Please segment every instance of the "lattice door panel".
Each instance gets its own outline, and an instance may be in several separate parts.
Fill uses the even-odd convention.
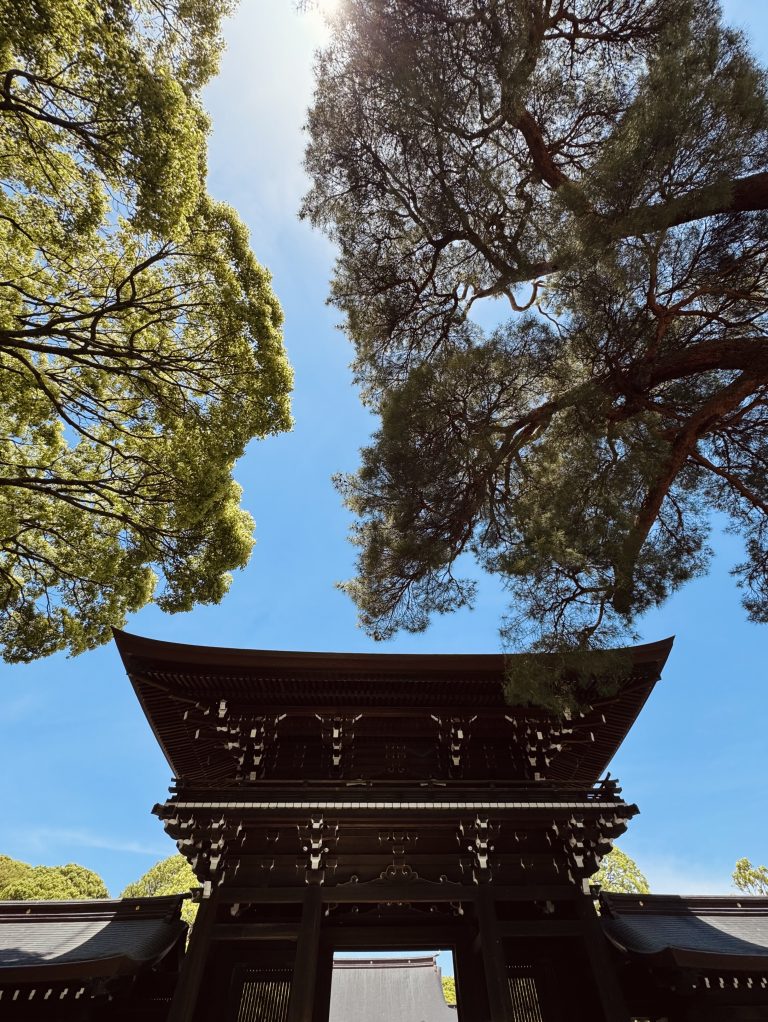
[[[513,1009],[513,1017],[516,1022],[546,1022],[542,1009],[535,967],[529,964],[507,965],[507,973],[510,993]]]
[[[236,1010],[232,1017],[232,1022],[286,1022],[287,1018],[292,976],[292,969],[284,967],[247,967],[240,970],[237,977],[239,985],[239,994],[236,1004]]]

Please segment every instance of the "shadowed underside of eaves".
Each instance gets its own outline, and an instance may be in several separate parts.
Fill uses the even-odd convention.
[[[115,631],[115,641],[143,709],[176,778],[218,781],[225,775],[228,756],[219,739],[191,731],[190,721],[199,706],[226,705],[230,713],[295,717],[362,715],[356,729],[363,734],[366,727],[381,727],[385,717],[427,710],[437,718],[472,717],[478,729],[493,718],[534,728],[538,720],[547,725],[568,724],[546,780],[595,781],[603,774],[658,680],[672,645],[672,638],[620,651],[632,666],[614,696],[596,696],[587,710],[570,721],[537,708],[506,705],[504,687],[512,654],[409,654],[325,653],[222,648],[164,642]],[[591,666],[601,654],[589,653]],[[543,664],[558,662],[542,654]],[[615,657],[616,651],[606,651],[606,657]]]

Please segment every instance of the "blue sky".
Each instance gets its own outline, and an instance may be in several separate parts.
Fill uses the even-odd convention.
[[[222,605],[172,617],[148,607],[129,622],[130,631],[174,641],[261,648],[435,652],[496,652],[504,595],[491,579],[482,581],[476,610],[439,620],[422,636],[400,636],[384,646],[374,644],[356,626],[354,606],[333,585],[352,573],[353,551],[345,539],[349,521],[329,480],[333,472],[353,469],[373,422],[358,403],[348,369],[350,349],[335,324],[338,315],[324,304],[333,253],[329,244],[295,216],[306,183],[301,170],[302,124],[311,93],[311,58],[324,33],[319,14],[296,14],[291,0],[245,0],[227,29],[228,48],[220,76],[206,94],[214,126],[210,154],[211,192],[235,206],[250,226],[255,253],[271,270],[286,316],[285,339],[296,374],[293,433],[252,446],[235,471],[257,525],[257,548]],[[728,568],[741,557],[738,542],[720,534],[714,539],[718,554],[711,576],[693,583],[641,623],[643,640],[678,636],[665,675],[610,769],[623,781],[625,797],[642,808],[621,845],[647,873],[654,891],[728,893],[733,862],[743,854],[763,863],[768,859],[768,783],[765,770],[768,697],[764,652],[767,632],[745,620]],[[165,796],[170,772],[140,711],[113,646],[70,660],[57,656],[28,666],[0,667],[0,852],[35,863],[79,862],[100,872],[113,894],[175,848],[149,810]],[[759,53],[768,61],[768,11],[759,0],[726,3],[728,18],[747,28]]]

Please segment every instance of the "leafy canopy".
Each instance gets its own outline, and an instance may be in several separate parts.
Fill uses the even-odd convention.
[[[455,978],[451,976],[442,976],[441,979],[443,994],[446,1004],[453,1006],[457,1004],[456,995]]]
[[[715,0],[345,0],[336,18],[333,39],[318,58],[306,164],[314,183],[302,212],[334,239],[340,251],[331,291],[356,350],[357,380],[382,423],[356,474],[338,481],[347,504],[359,517],[352,536],[361,549],[357,578],[344,586],[358,604],[362,623],[375,638],[425,629],[431,616],[473,603],[476,587],[458,574],[457,560],[467,552],[504,581],[512,601],[503,634],[520,648],[557,651],[605,646],[633,632],[634,619],[708,566],[711,513],[720,512],[745,539],[746,559],[735,569],[751,619],[768,621],[768,341],[765,335],[768,179],[766,78],[740,33],[723,26]]]
[[[109,893],[101,877],[93,871],[72,863],[62,866],[33,866],[0,854],[0,900],[70,900],[108,898]]]
[[[649,894],[650,889],[647,879],[633,860],[619,849],[614,847],[603,859],[597,872],[591,879],[591,883],[598,884],[606,891],[620,893]]]
[[[199,882],[187,860],[179,853],[158,862],[136,881],[126,886],[120,896],[121,898],[148,897],[186,893],[199,886]],[[191,927],[197,914],[197,905],[188,900],[182,905],[182,917]]]
[[[753,866],[748,858],[741,858],[736,863],[732,877],[734,885],[741,891],[751,895],[768,896],[768,869],[765,865]]]
[[[267,272],[255,261],[245,228],[233,210],[205,194],[207,120],[199,93],[216,69],[226,0],[40,0],[26,4],[0,0],[0,145],[4,154],[0,176],[0,645],[7,661],[26,661],[64,648],[75,654],[108,640],[110,628],[152,599],[169,612],[220,600],[229,586],[231,570],[246,564],[252,545],[253,520],[242,508],[231,468],[250,440],[290,428],[288,398],[292,378],[281,342],[282,315]]]

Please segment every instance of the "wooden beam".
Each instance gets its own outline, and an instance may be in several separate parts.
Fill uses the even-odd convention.
[[[497,922],[497,929],[500,937],[579,937],[583,932],[583,924],[578,920],[544,918],[537,920],[523,920],[501,921]]]
[[[334,949],[359,947],[366,949],[389,946],[395,947],[402,944],[403,936],[401,929],[377,926],[350,926],[346,923],[336,928],[330,920],[325,938]],[[543,918],[542,919],[497,921],[496,927],[500,937],[574,937],[583,935],[583,924],[579,920]],[[213,940],[251,941],[268,940],[298,940],[300,925],[291,923],[234,923],[216,923],[212,936]],[[414,919],[403,926],[408,929],[404,938],[430,945],[436,942],[442,946],[450,946],[456,935],[453,931],[461,926],[461,921],[446,917],[438,925],[431,921],[426,926]],[[322,902],[328,900],[321,895]]]
[[[374,884],[347,884],[339,886],[323,886],[320,890],[322,903],[329,904],[407,902],[433,902],[437,903],[474,902],[478,893],[478,887],[474,885],[433,884],[412,881],[400,883]],[[221,904],[290,904],[303,903],[306,887],[290,887],[232,886],[222,888],[218,894]],[[492,885],[496,901],[526,902],[531,901],[573,901],[578,893],[571,885],[565,883],[526,886]]]
[[[432,920],[422,923],[417,920],[409,919],[398,924],[394,922],[385,925],[351,926],[345,925],[334,928],[327,926],[323,933],[323,943],[334,950],[355,951],[397,950],[405,948],[409,950],[442,950],[451,948],[462,936],[462,923],[447,919],[439,925]]]
[[[243,941],[280,940],[297,941],[299,930],[298,924],[272,923],[219,923],[214,926],[211,940],[218,941]]]

